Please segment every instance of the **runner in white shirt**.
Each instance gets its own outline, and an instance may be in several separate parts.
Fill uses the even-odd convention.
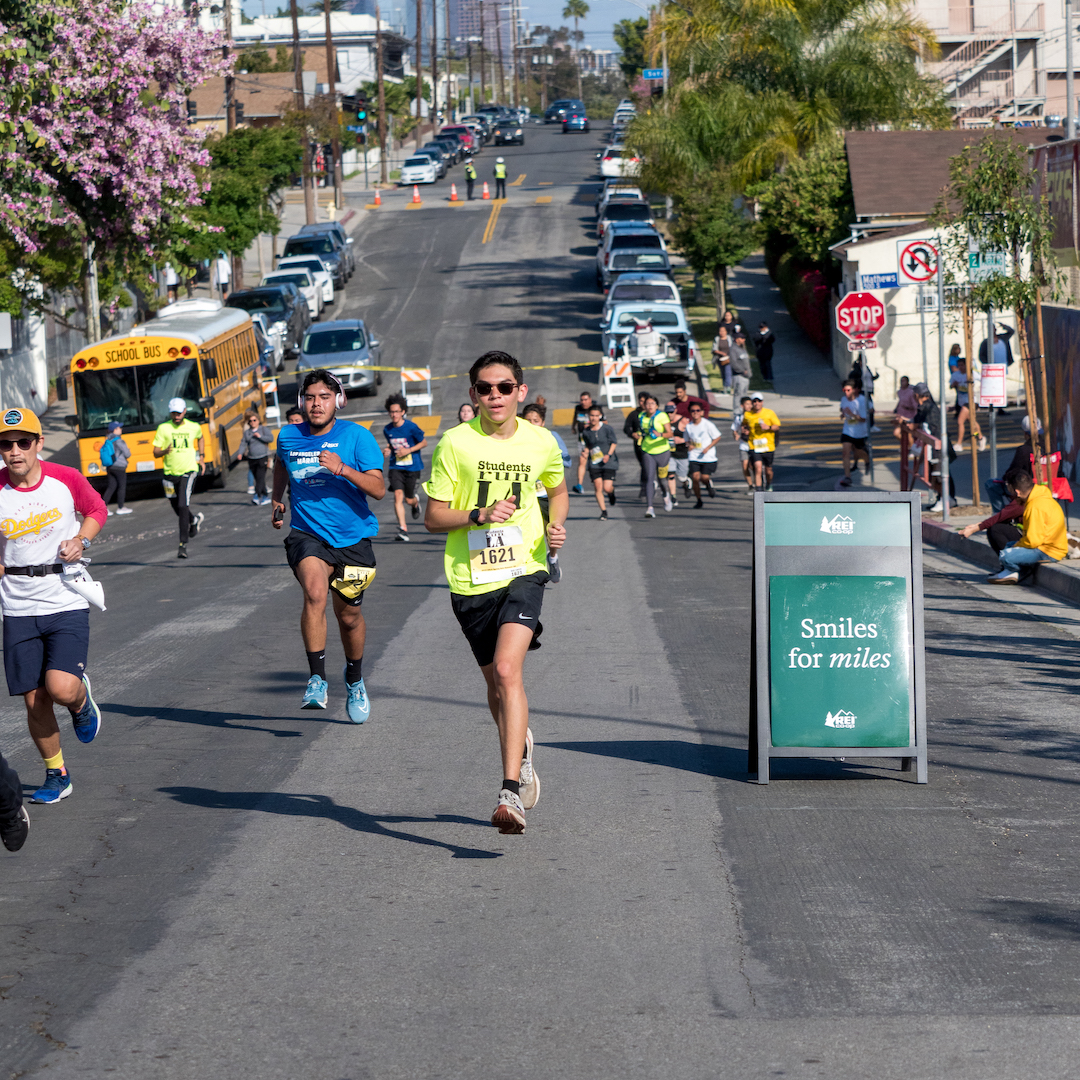
[[[57,803],[72,792],[70,777],[64,763],[54,703],[69,709],[78,740],[89,744],[100,730],[101,716],[85,673],[89,640],[89,603],[64,583],[64,564],[76,565],[106,520],[106,504],[77,469],[38,460],[44,443],[39,419],[27,409],[6,409],[0,417],[0,456],[5,467],[0,473],[0,609],[3,615],[4,668],[10,695],[25,697],[30,734],[46,766],[46,781],[30,800],[39,803]]]
[[[750,444],[747,440],[744,417],[749,408],[751,400],[748,395],[741,398],[737,408],[733,406],[731,424],[731,430],[736,441],[739,454],[741,467],[747,486],[747,494],[752,495],[754,491],[754,484],[753,475],[749,461]]]
[[[860,455],[865,463],[866,470],[869,471],[869,455],[867,445],[867,438],[869,433],[868,408],[866,397],[858,391],[853,381],[848,380],[843,383],[843,397],[840,403],[840,409],[843,422],[841,438],[844,473],[844,477],[839,484],[845,487],[851,486],[851,469],[853,456],[856,469]]]
[[[690,404],[690,422],[685,428],[684,437],[689,445],[689,470],[696,502],[694,509],[702,508],[701,482],[703,475],[711,498],[715,496],[710,477],[715,471],[717,464],[717,455],[715,447],[721,438],[721,433],[713,423],[704,417],[704,407],[696,402]]]

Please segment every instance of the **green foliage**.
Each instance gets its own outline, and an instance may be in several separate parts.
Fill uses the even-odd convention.
[[[950,182],[934,211],[933,223],[947,227],[943,239],[945,275],[948,282],[969,286],[968,300],[976,310],[989,308],[1023,314],[1034,308],[1040,290],[1048,286],[1055,297],[1059,286],[1052,246],[1053,222],[1047,197],[1034,198],[1028,150],[1008,136],[994,133],[965,148],[950,161]],[[968,283],[968,261],[969,243],[984,253],[1003,252],[1007,255],[1006,268],[983,281]]]
[[[285,45],[279,43],[275,48],[275,55],[273,59],[266,48],[258,47],[252,47],[241,50],[238,54],[235,67],[237,71],[243,70],[257,74],[290,72],[294,70],[291,58]]]
[[[634,19],[624,19],[617,22],[612,33],[620,51],[619,64],[628,86],[632,85],[646,65],[645,44],[645,37],[649,24],[648,19],[644,17]]]
[[[747,190],[747,196],[757,200],[760,220],[772,247],[790,252],[799,261],[829,265],[829,247],[844,238],[855,215],[848,165],[843,145],[837,140],[817,147],[804,157],[793,160],[784,171]]]
[[[587,114],[592,119],[606,119],[612,115],[624,94],[625,89],[621,75],[611,71],[600,75],[588,74],[582,76],[582,92]]]

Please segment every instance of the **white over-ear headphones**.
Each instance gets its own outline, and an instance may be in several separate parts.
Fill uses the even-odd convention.
[[[322,371],[318,381],[323,381],[330,380],[330,383],[337,388],[337,393],[335,401],[336,408],[341,409],[345,408],[347,404],[347,398],[342,384],[340,380],[328,371]],[[303,411],[304,407],[304,399],[303,382],[301,381],[298,386],[298,390],[297,407]]]

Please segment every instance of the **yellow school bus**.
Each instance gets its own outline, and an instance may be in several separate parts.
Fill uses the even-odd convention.
[[[81,472],[90,479],[106,477],[100,454],[111,422],[119,422],[131,453],[127,473],[163,476],[163,459],[153,457],[152,445],[157,426],[169,419],[168,402],[175,397],[185,398],[188,418],[202,424],[207,475],[215,486],[224,486],[229,461],[237,453],[243,429],[243,413],[249,406],[257,410],[261,420],[265,415],[257,341],[250,316],[242,310],[224,307],[217,301],[196,299],[169,305],[157,317],[128,331],[88,346],[73,357],[70,365],[76,414],[68,420],[77,426]]]

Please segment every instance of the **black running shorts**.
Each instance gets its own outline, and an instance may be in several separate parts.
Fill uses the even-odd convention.
[[[714,474],[716,470],[718,461],[700,461],[690,460],[690,474],[698,473],[703,476],[710,476]]]
[[[315,557],[335,568],[339,576],[345,566],[375,567],[376,563],[370,539],[364,538],[356,544],[343,548],[333,548],[320,537],[293,528],[284,541],[288,564],[296,577],[300,561],[308,557]],[[345,602],[350,606],[361,606],[364,593],[360,593],[355,599]]]
[[[540,619],[544,588],[550,577],[546,571],[539,572],[513,579],[503,588],[477,595],[451,594],[453,611],[467,639],[479,666],[484,667],[493,663],[499,629],[504,623],[515,622],[533,629],[533,638],[529,647],[531,651],[540,647],[539,639],[543,629]]]
[[[755,451],[751,450],[749,453],[749,461],[752,463],[761,462],[768,467],[773,467],[774,451]]]
[[[597,467],[590,464],[588,467],[588,474],[590,479],[594,481],[597,479],[615,481],[617,474],[617,467],[613,468],[608,466]]]
[[[10,616],[3,619],[3,643],[5,672],[10,696],[15,696],[27,693],[45,685],[45,673],[49,670],[60,670],[81,679],[86,669],[89,641],[89,610],[85,608],[38,616]]]
[[[416,491],[421,474],[421,470],[405,470],[390,468],[389,473],[389,486],[391,491],[403,490],[406,498],[410,499],[416,496]]]

